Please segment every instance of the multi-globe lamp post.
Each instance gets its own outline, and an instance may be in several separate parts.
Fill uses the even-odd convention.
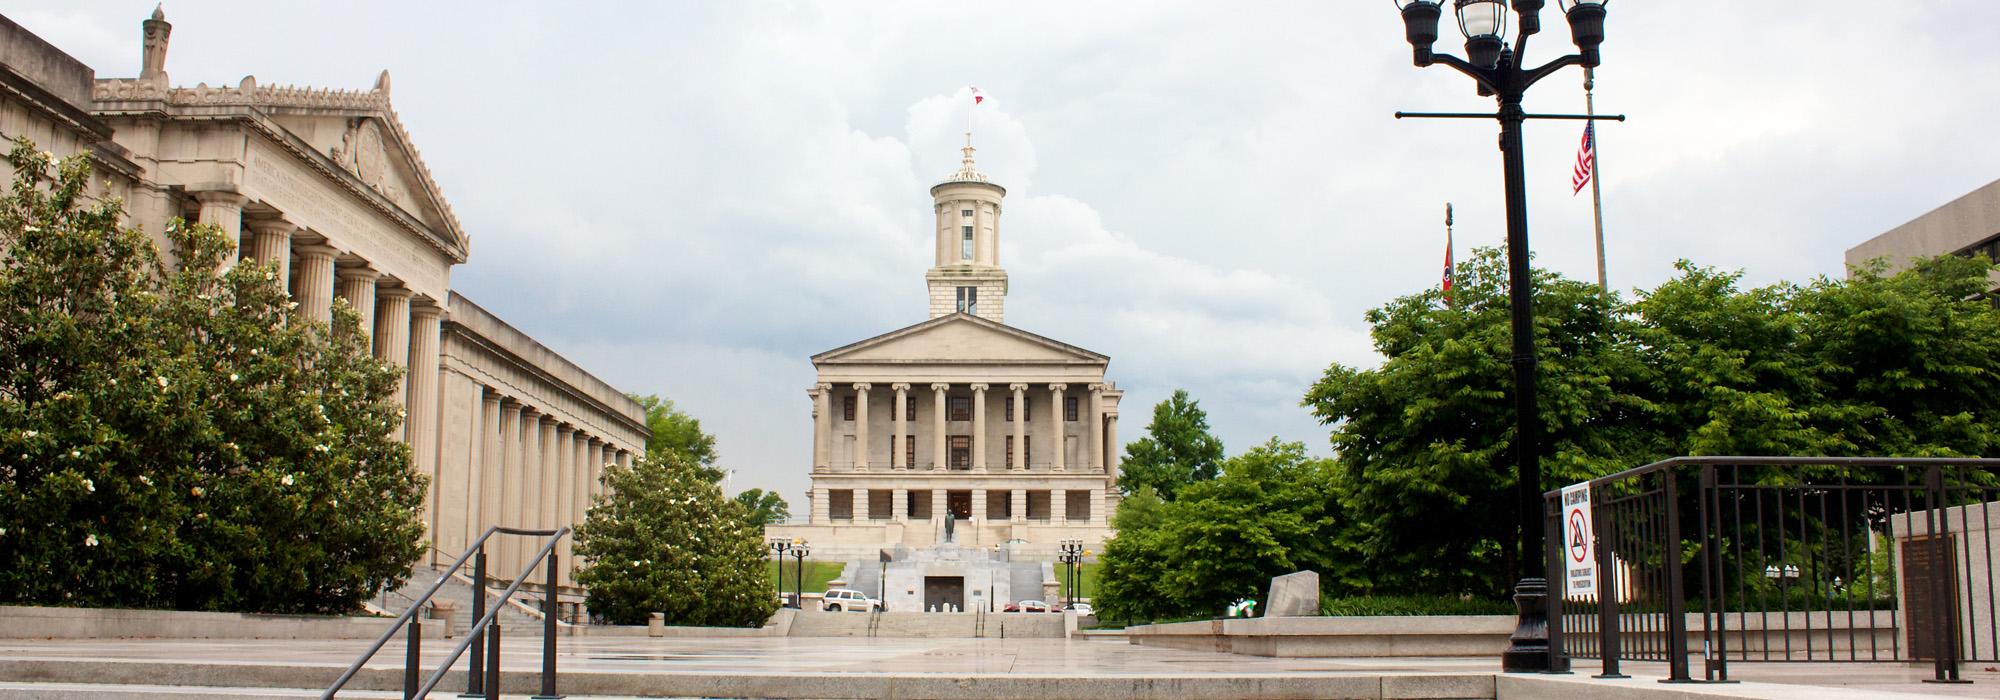
[[[795,561],[795,595],[796,607],[804,611],[803,586],[803,561],[810,553],[809,546],[803,538],[793,539],[789,551]]]
[[[773,538],[768,543],[769,549],[774,553],[776,560],[776,584],[775,588],[783,607],[791,607],[783,592],[783,562],[786,551],[792,546],[788,540]]]
[[[1530,115],[1521,108],[1524,92],[1536,82],[1572,64],[1588,70],[1598,66],[1608,0],[1559,0],[1578,51],[1533,68],[1524,67],[1528,39],[1541,31],[1540,14],[1546,0],[1450,0],[1465,41],[1465,59],[1433,51],[1445,0],[1392,0],[1401,13],[1416,67],[1444,64],[1474,79],[1480,95],[1495,97],[1499,107],[1494,114],[1397,113],[1399,117],[1494,118],[1500,123],[1506,202],[1509,281],[1516,416],[1515,456],[1517,472],[1518,558],[1523,575],[1514,590],[1519,622],[1502,659],[1504,672],[1553,671],[1548,614],[1549,581],[1533,574],[1542,558],[1540,436],[1535,389],[1536,364],[1533,339],[1532,296],[1527,223],[1522,125],[1528,119],[1589,119],[1573,115]],[[1518,30],[1511,49],[1507,41],[1509,15],[1517,19]]]
[[[1076,594],[1076,567],[1083,559],[1085,552],[1082,540],[1071,539],[1062,541],[1059,545],[1059,561],[1067,565],[1065,592],[1066,594],[1063,606],[1066,610],[1074,606]]]

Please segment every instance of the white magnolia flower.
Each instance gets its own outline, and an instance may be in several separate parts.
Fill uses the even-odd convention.
[[[166,388],[169,384],[168,380],[164,377],[156,377],[156,381],[158,385],[162,388]]]
[[[236,373],[230,373],[230,381],[234,382],[239,380],[239,375]]]
[[[38,432],[33,430],[29,430],[24,432],[24,437],[29,438],[33,438],[38,436]]]
[[[7,529],[3,527],[0,527],[0,536],[4,536],[7,533]]]
[[[202,486],[195,486],[190,489],[191,496],[201,497],[206,493]]]
[[[322,453],[326,453],[330,451],[329,445],[323,444],[319,444],[314,447],[315,450]]]
[[[138,476],[138,479],[141,483],[149,486],[152,485],[152,480],[148,476],[141,474],[143,475]]]
[[[89,534],[84,541],[85,546],[90,547],[94,547],[98,545],[98,541],[94,534]]]
[[[72,458],[80,458],[81,456],[80,451],[76,450],[72,450],[71,454]]]
[[[94,493],[95,490],[94,483],[91,479],[84,479],[83,484],[87,492]]]
[[[270,280],[275,280],[275,271],[266,271],[264,275],[265,279]]]
[[[196,520],[206,520],[207,516],[205,512],[198,512],[195,517]]]
[[[117,381],[119,381],[115,378],[111,378],[108,383],[114,386],[117,385]]]
[[[286,474],[281,478],[280,482],[286,486],[290,486],[294,484],[294,480],[291,474]]]

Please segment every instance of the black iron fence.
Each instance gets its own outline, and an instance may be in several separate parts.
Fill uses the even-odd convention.
[[[1995,551],[2000,543],[2000,459],[1884,458],[1693,457],[1668,460],[1589,481],[1588,526],[1566,528],[1576,504],[1566,510],[1561,490],[1547,493],[1551,621],[1558,669],[1572,658],[1600,659],[1606,676],[1619,676],[1621,660],[1666,662],[1670,681],[1727,681],[1729,662],[1931,662],[1938,682],[1958,682],[1963,662],[2000,660]],[[1595,574],[1595,594],[1569,592],[1566,581]],[[1571,536],[1586,527],[1589,542]]]

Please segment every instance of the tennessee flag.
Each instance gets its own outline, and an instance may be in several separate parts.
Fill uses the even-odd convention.
[[[971,96],[975,105],[981,104],[985,98],[984,94],[980,89],[975,86],[970,86]]]
[[[1452,206],[1448,203],[1446,209],[1447,243],[1444,259],[1442,278],[1442,289],[1447,305],[1449,305],[1453,286],[1454,267],[1453,244],[1451,228],[1452,224]]]

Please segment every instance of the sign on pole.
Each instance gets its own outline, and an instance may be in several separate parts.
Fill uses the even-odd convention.
[[[1595,539],[1592,524],[1592,514],[1589,482],[1584,482],[1563,488],[1560,494],[1562,507],[1563,529],[1562,550],[1565,582],[1563,590],[1567,596],[1594,598],[1598,592],[1594,546]]]

